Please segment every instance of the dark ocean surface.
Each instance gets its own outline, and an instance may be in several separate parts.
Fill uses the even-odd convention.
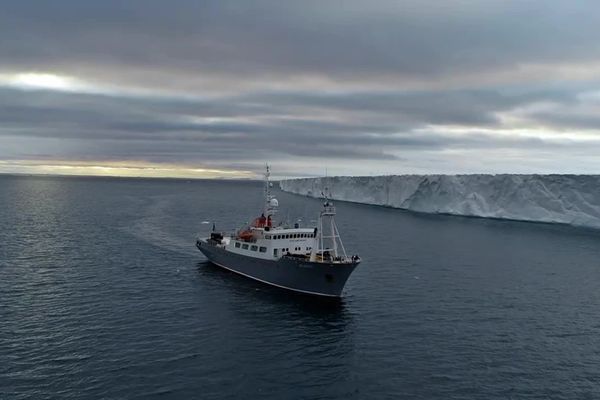
[[[0,399],[147,399],[151,398],[260,399],[600,399],[600,233],[566,226],[419,214],[337,201],[337,221],[347,250],[362,255],[363,262],[350,279],[341,302],[323,302],[265,286],[210,265],[194,247],[195,235],[211,228],[201,222],[217,220],[217,228],[232,228],[257,215],[261,206],[261,182],[242,182],[0,176]],[[321,205],[318,200],[277,192],[281,207],[280,219],[311,221]]]

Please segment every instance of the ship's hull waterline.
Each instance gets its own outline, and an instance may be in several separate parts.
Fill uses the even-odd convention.
[[[206,256],[209,261],[218,266],[263,283],[305,294],[330,297],[340,297],[346,281],[359,263],[324,263],[310,262],[306,260],[292,257],[282,257],[277,260],[271,260],[249,257],[227,251],[223,248],[212,245],[205,240],[198,239],[196,243],[197,248]]]

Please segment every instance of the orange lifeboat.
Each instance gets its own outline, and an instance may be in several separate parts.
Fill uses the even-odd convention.
[[[238,237],[243,240],[249,240],[253,238],[253,234],[251,230],[245,230],[239,232]]]

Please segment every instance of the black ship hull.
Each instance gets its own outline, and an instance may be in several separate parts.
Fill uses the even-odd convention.
[[[269,260],[245,256],[227,251],[204,240],[199,240],[195,243],[198,248],[213,264],[257,281],[284,289],[312,295],[332,297],[340,297],[347,280],[358,264],[358,262],[346,263],[335,263],[311,262],[305,259],[296,257],[282,257],[277,260]]]

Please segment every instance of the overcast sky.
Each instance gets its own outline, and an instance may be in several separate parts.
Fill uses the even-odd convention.
[[[600,1],[439,1],[435,0],[379,1],[280,1],[105,0],[99,1],[65,0],[41,1],[3,0],[0,13],[0,172],[73,173],[157,176],[190,176],[253,177],[269,161],[278,176],[352,175],[426,173],[600,173]]]

